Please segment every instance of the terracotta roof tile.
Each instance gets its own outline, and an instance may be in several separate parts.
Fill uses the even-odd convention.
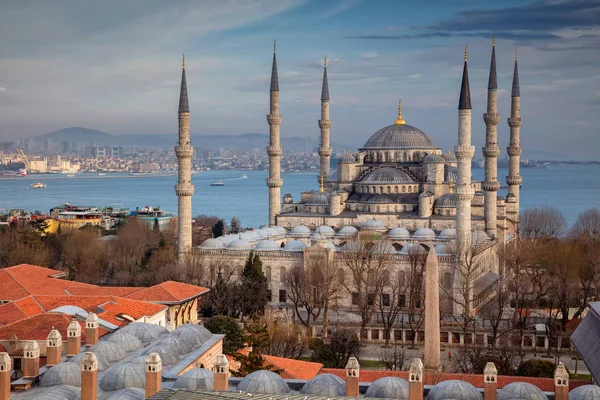
[[[0,306],[0,326],[12,323],[18,321],[27,317],[27,315],[17,306],[15,302],[10,302]]]
[[[71,317],[60,313],[43,313],[6,325],[0,327],[0,340],[9,340],[12,335],[16,334],[19,340],[39,340],[41,341],[46,339],[53,326],[60,332],[63,338],[67,338],[67,327],[72,319]],[[84,322],[78,321],[82,327],[82,341],[85,341],[85,326]],[[99,329],[99,336],[106,334],[107,330]]]
[[[293,379],[310,380],[320,372],[324,364],[293,359],[277,357],[269,355],[263,355],[264,365],[272,365],[278,369],[283,370],[280,374],[283,379]]]
[[[145,316],[153,316],[167,308],[165,305],[157,304],[141,301],[118,297],[114,297],[109,301],[99,305],[103,312],[98,312],[98,317],[119,326],[129,323],[128,321],[116,318],[122,314],[129,316],[136,320],[143,318]]]
[[[140,300],[158,302],[181,302],[201,295],[206,293],[210,290],[203,287],[172,281],[167,281],[138,291],[125,297]]]
[[[125,297],[131,294],[146,288],[134,287],[120,287],[102,286],[98,286],[94,288],[93,292],[90,292],[89,288],[85,287],[75,286],[70,286],[66,288],[72,296],[116,296]]]
[[[11,283],[10,293],[22,293],[23,289],[26,294],[22,294],[17,297],[13,297],[12,300],[20,299],[29,295],[63,295],[68,294],[66,289],[71,286],[75,286],[93,288],[97,286],[61,279],[65,276],[63,272],[46,268],[25,264],[19,265],[3,269],[12,279],[15,283]],[[5,289],[0,286],[0,290]]]
[[[25,288],[18,283],[7,271],[8,267],[4,269],[0,269],[0,300],[6,301],[9,300],[15,300],[23,298],[29,295]]]
[[[0,352],[7,352],[5,348],[1,343],[0,346]]]
[[[18,307],[22,311],[28,316],[36,315],[45,311],[36,300],[33,296],[29,296],[25,298],[18,300],[14,302]]]

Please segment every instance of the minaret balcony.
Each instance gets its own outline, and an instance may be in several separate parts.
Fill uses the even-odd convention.
[[[483,116],[484,122],[488,125],[498,125],[501,116],[500,113],[484,113]]]
[[[514,118],[509,118],[507,119],[509,127],[512,128],[517,128],[521,126],[522,122],[522,118],[521,117],[518,117]]]
[[[498,181],[483,181],[481,185],[482,190],[487,191],[497,191],[500,189],[500,185]]]
[[[179,145],[174,148],[177,158],[190,158],[192,157],[194,152],[194,148],[190,145]]]
[[[473,190],[469,185],[465,185],[463,186],[456,186],[456,196],[458,200],[472,200],[472,199],[474,195]]]
[[[472,159],[474,154],[475,150],[474,146],[455,146],[454,149],[455,156],[459,159]]]
[[[279,114],[268,114],[266,117],[269,125],[280,125],[282,121],[282,116]]]
[[[183,197],[189,196],[193,196],[195,189],[194,185],[190,183],[180,183],[175,185],[175,191],[177,196],[185,196]]]
[[[522,152],[522,149],[518,146],[509,146],[508,145],[507,150],[508,155],[513,157],[520,156]]]
[[[283,180],[279,178],[267,178],[266,181],[266,183],[269,188],[278,188],[282,187],[283,183]]]
[[[267,154],[272,157],[277,157],[281,156],[282,152],[282,147],[280,146],[275,146],[271,145],[266,147]]]
[[[484,157],[494,158],[498,158],[499,155],[501,150],[498,146],[493,145],[491,146],[486,146],[482,148],[482,150]]]
[[[521,185],[522,183],[522,177],[520,176],[510,176],[510,175],[506,177],[506,183],[511,186],[517,185]]]
[[[318,124],[321,129],[330,129],[331,127],[331,120],[320,120],[319,119]]]
[[[332,155],[332,148],[328,147],[320,147],[318,151],[319,155],[322,156],[328,157]]]

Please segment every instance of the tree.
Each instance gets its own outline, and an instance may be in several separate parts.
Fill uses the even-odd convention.
[[[522,362],[519,366],[516,371],[516,375],[521,376],[537,377],[546,378],[553,378],[556,368],[556,364],[550,361],[544,360],[534,359],[530,359]]]
[[[231,233],[236,234],[240,232],[241,230],[241,225],[240,221],[237,216],[236,218],[235,215],[231,220],[230,225],[230,229]]]
[[[483,319],[488,321],[492,330],[492,349],[496,349],[498,338],[510,331],[509,321],[505,315],[509,308],[512,298],[512,294],[509,289],[508,283],[501,277],[496,284],[495,293],[496,291],[495,297],[482,307],[480,314]]]
[[[425,268],[427,257],[427,253],[423,247],[415,244],[411,244],[407,251],[409,266],[408,271],[398,271],[398,280],[400,296],[399,297],[400,306],[407,307],[408,324],[412,333],[413,347],[416,345],[417,338],[417,334],[424,321],[423,317],[425,312],[424,306],[425,296]]]
[[[214,286],[208,294],[202,308],[202,311],[205,316],[217,315],[226,316],[236,315],[235,294],[236,286],[224,278],[222,273],[219,272]]]
[[[292,324],[270,322],[272,323],[267,324],[267,329],[269,336],[269,341],[264,350],[265,354],[286,358],[300,358],[306,347],[306,341],[302,340]]]
[[[348,329],[338,329],[331,334],[330,339],[330,343],[325,343],[319,339],[314,339],[311,344],[312,355],[311,361],[323,363],[328,368],[344,368],[350,357],[354,356],[359,358],[360,344],[359,339],[354,330]]]
[[[212,230],[212,236],[215,238],[222,236],[225,234],[225,225],[223,220],[221,219],[220,219],[213,225]]]
[[[408,361],[406,355],[406,350],[403,346],[399,348],[396,342],[393,347],[389,348],[382,348],[380,356],[380,361],[385,365],[386,369],[394,371],[401,371],[406,369],[406,361]]]
[[[521,214],[520,221],[520,233],[523,238],[533,241],[543,239],[555,238],[561,236],[565,231],[567,223],[565,218],[560,211],[555,208],[546,206],[547,207],[538,207],[525,209]]]
[[[237,351],[234,357],[240,364],[239,370],[233,373],[237,376],[245,376],[257,370],[271,370],[277,373],[281,372],[270,365],[265,365],[262,354],[264,349],[267,347],[270,339],[267,329],[267,325],[256,317],[254,317],[246,323],[243,336],[243,341],[250,350],[246,355]]]
[[[243,336],[242,331],[239,327],[237,321],[233,318],[222,315],[216,315],[207,321],[204,326],[213,334],[223,334],[225,335],[223,343],[223,352],[226,354],[233,354],[241,348],[243,343]]]
[[[288,296],[294,306],[295,314],[302,325],[306,327],[308,338],[312,337],[313,324],[320,315],[322,308],[322,303],[320,298],[317,293],[317,288],[315,280],[315,272],[310,268],[306,272],[303,265],[295,265],[287,276],[287,282],[289,289]],[[301,310],[306,311],[305,316]]]
[[[268,287],[267,280],[262,269],[262,262],[258,254],[250,252],[247,260],[241,275],[241,281],[237,288],[237,298],[239,309],[242,315],[252,317],[262,313],[268,301],[267,293]]]
[[[578,243],[582,257],[582,263],[579,269],[578,277],[580,284],[580,292],[579,307],[573,318],[579,318],[581,314],[586,308],[588,300],[594,298],[598,298],[600,294],[600,209],[594,208],[580,214],[569,234],[570,238]]]

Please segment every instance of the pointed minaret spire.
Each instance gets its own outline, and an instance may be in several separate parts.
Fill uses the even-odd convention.
[[[277,70],[276,49],[276,41],[274,41],[273,54],[272,70],[271,79],[270,91],[279,91],[278,73]]]
[[[182,62],[182,74],[180,91],[179,108],[179,113],[189,113],[189,109],[186,78],[185,67],[185,55],[183,55]]]
[[[498,89],[497,78],[496,66],[495,45],[495,35],[492,40],[492,51],[490,68],[488,84],[488,89]]]
[[[522,123],[522,119],[520,113],[520,94],[518,68],[518,53],[515,51],[515,59],[511,101],[511,114],[507,121],[510,128],[510,141],[507,150],[509,157],[509,173],[506,179],[508,187],[507,203],[513,206],[506,211],[512,214],[512,219],[515,223],[515,233],[518,233],[518,227],[520,203],[520,187],[522,183],[522,177],[520,174],[520,158],[522,151],[520,144],[520,128]]]
[[[328,84],[327,71],[327,58],[325,55],[324,62],[324,69],[323,80],[321,97],[321,101],[330,101]]]
[[[317,122],[320,129],[320,146],[318,151],[320,158],[320,173],[318,179],[321,191],[323,191],[323,186],[327,177],[330,175],[330,159],[332,152],[330,145],[330,133],[331,123],[329,111],[329,103],[330,99],[327,74],[327,58],[325,55],[324,62],[323,80],[321,96],[321,119]]]
[[[518,70],[518,50],[516,50],[515,53],[515,57],[514,70],[512,88],[512,92],[511,96],[514,97],[520,97],[519,75]]]
[[[468,68],[467,64],[468,56],[468,48],[469,47],[465,46],[464,55],[464,63],[462,81],[459,102],[459,109],[462,110],[467,109],[471,110],[471,103],[469,83],[468,74]]]
[[[283,184],[280,174],[282,148],[280,144],[280,127],[282,120],[279,107],[279,89],[276,59],[276,42],[274,42],[274,47],[270,92],[270,112],[267,116],[267,120],[270,128],[269,139],[269,144],[266,149],[269,157],[269,176],[266,181],[267,186],[269,189],[269,226],[276,226],[276,218],[280,211],[281,205],[280,189]]]

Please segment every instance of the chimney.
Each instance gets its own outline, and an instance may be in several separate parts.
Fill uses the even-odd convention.
[[[559,363],[555,371],[554,376],[555,395],[554,398],[556,400],[568,400],[569,396],[568,394],[569,390],[569,375],[565,367],[562,363]]]
[[[9,400],[11,387],[10,383],[11,367],[11,359],[8,353],[4,352],[0,352],[0,400]]]
[[[15,335],[14,332],[9,340],[9,349],[8,347],[9,353],[12,352],[13,352],[18,349],[19,344],[19,340],[16,334]]]
[[[52,329],[49,333],[47,339],[47,349],[46,353],[47,357],[46,365],[53,366],[61,362],[62,354],[62,337],[59,331],[52,327]]]
[[[213,366],[214,378],[214,391],[228,391],[228,386],[229,364],[227,359],[224,354],[218,354],[215,362]]]
[[[418,358],[413,358],[409,371],[409,400],[423,400],[423,365],[422,361]]]
[[[96,314],[90,311],[86,319],[86,345],[89,346],[95,345],[98,341],[98,334],[99,322],[98,318]]]
[[[152,353],[145,359],[146,367],[146,379],[145,392],[146,398],[149,398],[161,390],[162,374],[162,362],[160,356],[156,353]]]
[[[484,369],[484,400],[496,400],[497,396],[497,370],[493,362],[488,362]]]
[[[81,363],[81,399],[90,400],[97,400],[98,396],[98,384],[97,380],[98,368],[98,361],[94,353],[90,352],[86,352],[83,357]]]
[[[74,318],[69,324],[67,328],[67,356],[71,357],[76,355],[80,353],[81,349],[81,327],[79,323]]]
[[[359,370],[360,368],[358,360],[354,357],[350,357],[346,366],[346,397],[359,397]]]
[[[23,376],[26,378],[31,378],[39,376],[39,344],[35,341],[29,341],[26,345],[24,349],[24,357]]]

